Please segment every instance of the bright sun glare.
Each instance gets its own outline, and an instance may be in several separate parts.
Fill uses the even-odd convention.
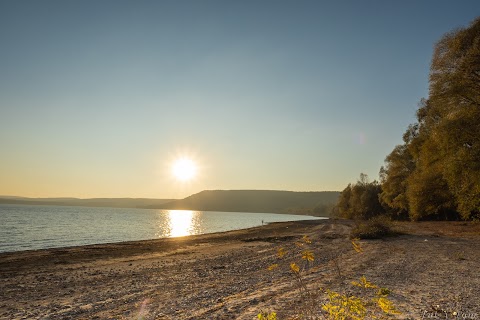
[[[183,181],[187,181],[192,179],[196,176],[197,168],[195,164],[191,159],[185,158],[180,158],[175,161],[172,167],[172,172],[175,177],[179,180]]]

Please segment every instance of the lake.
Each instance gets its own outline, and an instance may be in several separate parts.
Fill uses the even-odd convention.
[[[117,208],[93,207],[38,206],[0,204],[0,252],[5,252],[40,249],[129,241],[143,240],[210,233],[241,229],[259,226],[263,223],[317,219],[321,218],[308,216],[264,213],[215,212],[205,211]]]

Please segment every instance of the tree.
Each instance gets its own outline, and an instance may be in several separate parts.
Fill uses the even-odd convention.
[[[381,192],[381,186],[377,181],[369,182],[366,174],[361,173],[360,178],[354,185],[350,184],[342,191],[334,211],[338,217],[349,219],[368,219],[384,213],[384,209],[379,200],[379,195]]]
[[[460,29],[446,34],[436,45],[431,65],[429,98],[421,101],[417,114],[417,123],[410,125],[403,137],[405,143],[396,147],[387,157],[380,173],[383,191],[380,196],[382,202],[394,216],[402,216],[408,211],[410,218],[414,220],[429,218],[457,218],[456,210],[463,218],[467,219],[480,213],[480,19],[476,19],[468,28]]]
[[[478,18],[467,28],[459,29],[446,34],[436,45],[432,61],[430,77],[430,98],[434,111],[441,119],[435,129],[435,137],[438,142],[439,151],[442,155],[442,173],[455,199],[456,208],[465,219],[479,214],[480,210],[480,18]]]
[[[350,205],[351,191],[352,187],[349,183],[346,188],[341,192],[336,205],[333,210],[334,216],[350,219],[352,218],[351,214]]]
[[[408,201],[406,194],[407,188],[407,179],[412,173],[415,167],[415,163],[407,145],[403,144],[404,145],[397,145],[391,153],[385,158],[385,166],[380,168],[380,177],[382,185],[382,193],[379,195],[381,203],[388,208],[392,217],[402,219],[407,217],[409,208]]]

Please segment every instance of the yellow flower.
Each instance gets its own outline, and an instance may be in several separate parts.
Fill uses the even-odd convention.
[[[356,238],[354,239],[352,239],[351,242],[355,251],[359,253],[362,253],[363,251],[363,249],[358,241],[361,239]]]
[[[327,290],[329,302],[323,305],[322,308],[324,310],[330,315],[329,319],[339,319],[364,320],[366,316],[367,312],[366,306],[363,301],[359,298],[354,296],[348,296],[340,294],[339,293]]]
[[[388,299],[384,297],[380,297],[377,301],[378,306],[381,308],[384,313],[389,314],[400,314],[400,312],[399,311],[395,309],[395,307],[392,302]]]
[[[277,252],[277,256],[280,258],[283,258],[287,252],[282,246],[281,248],[279,248]]]
[[[302,259],[305,260],[310,261],[310,262],[314,261],[314,254],[311,252],[307,250],[306,250],[302,252]]]
[[[367,280],[365,276],[363,276],[360,278],[360,282],[353,281],[351,282],[352,284],[353,285],[364,288],[378,288],[378,286],[377,286],[372,283],[368,281]]]
[[[262,312],[258,314],[257,317],[259,320],[277,320],[276,313],[274,312],[269,313],[265,312]]]
[[[303,238],[302,238],[305,243],[309,244],[313,243],[312,242],[308,236],[306,235],[304,235]]]
[[[298,242],[295,242],[295,245],[300,248],[301,247],[305,244],[301,242],[296,241]]]
[[[291,263],[290,266],[291,271],[295,273],[299,273],[300,269],[298,265],[295,263]]]
[[[278,268],[279,265],[277,264],[273,264],[271,265],[267,268],[269,271],[273,271],[274,270],[277,268]]]

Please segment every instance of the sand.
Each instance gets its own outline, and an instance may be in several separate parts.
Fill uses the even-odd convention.
[[[480,319],[480,223],[448,222],[400,223],[395,227],[405,234],[381,240],[360,240],[364,252],[360,254],[354,251],[348,237],[353,222],[338,220],[316,220],[300,222],[276,223],[261,227],[215,234],[168,239],[8,253],[0,254],[0,319],[254,319],[261,310],[277,312],[279,319],[295,319],[303,307],[298,285],[288,267],[290,262],[296,262],[303,267],[299,253],[308,246],[315,255],[315,260],[302,276],[310,291],[316,293],[312,306],[318,316],[322,318],[321,307],[326,301],[324,290],[328,289],[351,294],[363,294],[350,284],[364,275],[369,281],[391,290],[390,298],[403,314],[391,317],[401,319],[455,319],[454,311],[459,319]],[[278,259],[277,252],[280,247],[288,252],[283,259]],[[307,245],[301,238],[307,234],[313,242]],[[280,266],[272,272],[266,269],[275,262]]]

